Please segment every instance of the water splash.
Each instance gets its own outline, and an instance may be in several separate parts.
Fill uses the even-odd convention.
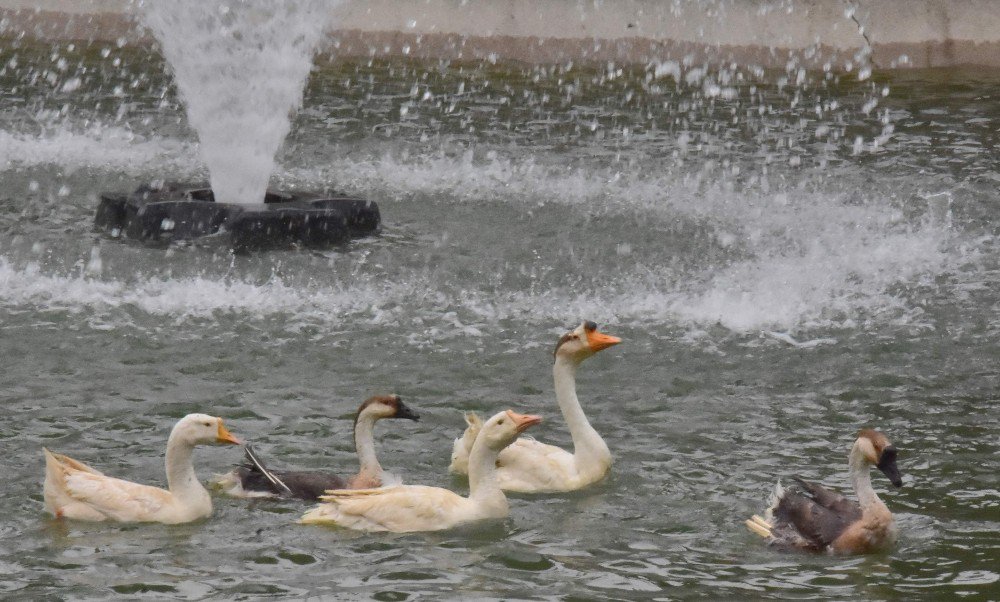
[[[133,172],[152,172],[173,177],[191,177],[199,174],[201,167],[189,159],[196,151],[196,145],[180,139],[144,135],[123,127],[111,126],[99,122],[80,129],[64,126],[52,129],[41,134],[4,131],[0,131],[0,162],[18,168],[28,168],[46,165],[55,165],[70,171],[82,168],[91,168]]]
[[[275,161],[275,153],[290,129],[290,115],[301,104],[303,87],[312,63],[312,56],[329,22],[329,14],[335,3],[327,0],[290,0],[282,2],[262,0],[141,0],[140,5],[144,21],[160,43],[163,53],[173,70],[175,81],[185,104],[189,122],[198,134],[202,159],[207,164],[216,199],[221,202],[246,203],[262,202]]]

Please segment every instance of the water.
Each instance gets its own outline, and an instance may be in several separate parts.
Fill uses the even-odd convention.
[[[142,20],[154,34],[169,64],[185,106],[188,121],[198,134],[200,156],[207,167],[212,188],[221,203],[259,203],[263,200],[274,165],[275,153],[289,131],[291,115],[301,103],[303,86],[310,69],[313,54],[326,29],[333,3],[320,0],[299,0],[280,2],[227,0],[220,2],[161,0],[145,0],[141,5]]]
[[[324,596],[345,598],[710,599],[775,596],[797,600],[1000,598],[998,500],[1000,308],[997,213],[1000,73],[957,70],[847,76],[755,72],[742,68],[673,77],[663,66],[524,66],[319,59],[276,169],[276,181],[291,189],[334,188],[378,200],[385,219],[385,234],[334,250],[233,257],[212,241],[161,251],[105,239],[90,232],[96,195],[158,178],[205,178],[197,143],[158,57],[129,48],[21,45],[0,55],[0,153],[4,186],[0,199],[0,398],[5,409],[0,434],[9,479],[0,504],[4,595],[17,599],[164,596],[190,599]],[[41,512],[42,444],[120,476],[162,485],[162,449],[173,421],[192,410],[216,412],[277,466],[355,469],[349,436],[351,412],[370,393],[397,392],[423,416],[419,424],[379,425],[382,465],[413,483],[465,488],[446,474],[452,440],[463,429],[462,411],[513,408],[547,416],[536,436],[563,446],[570,443],[554,403],[549,363],[556,338],[585,317],[626,341],[588,361],[579,374],[580,398],[616,458],[611,477],[599,487],[565,496],[516,496],[509,520],[447,533],[373,536],[294,525],[302,506],[217,498],[210,520],[178,527],[57,523]],[[760,511],[775,480],[798,475],[844,490],[847,450],[860,426],[884,429],[899,448],[905,487],[893,491],[878,473],[872,479],[898,520],[901,541],[892,552],[860,558],[793,555],[770,550],[742,527],[747,515]],[[239,460],[235,448],[198,451],[195,465],[205,479]]]

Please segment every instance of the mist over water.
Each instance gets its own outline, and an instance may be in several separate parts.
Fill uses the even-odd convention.
[[[275,154],[288,133],[292,114],[301,104],[303,88],[311,67],[313,54],[328,25],[330,12],[335,3],[325,0],[290,0],[278,2],[263,0],[141,0],[140,5],[142,21],[154,34],[169,65],[185,108],[188,122],[198,135],[201,157],[208,169],[210,182],[217,201],[228,203],[262,203],[274,166]]]

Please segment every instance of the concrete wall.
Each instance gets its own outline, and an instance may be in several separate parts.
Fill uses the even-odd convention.
[[[435,58],[543,62],[578,60],[644,62],[650,60],[679,59],[752,62],[768,66],[784,66],[792,53],[799,63],[843,69],[867,51],[878,68],[934,67],[967,64],[1000,67],[1000,0],[409,0],[354,0],[336,7],[329,45],[334,53],[357,55],[409,55]],[[4,36],[19,35],[47,39],[79,39],[148,41],[133,19],[132,0],[0,0],[0,28]]]

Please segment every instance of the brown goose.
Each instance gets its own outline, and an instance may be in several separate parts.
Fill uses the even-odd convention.
[[[276,471],[268,469],[250,444],[244,447],[245,462],[217,480],[217,485],[227,494],[239,497],[293,497],[306,500],[317,500],[327,489],[363,489],[383,486],[384,472],[376,457],[373,436],[374,424],[382,418],[403,418],[418,421],[420,416],[403,403],[398,395],[369,397],[359,408],[354,422],[354,438],[360,465],[358,473],[350,477],[341,477],[327,472],[299,471]]]
[[[872,429],[862,429],[849,454],[849,470],[852,484],[858,497],[858,503],[820,486],[796,478],[802,491],[782,489],[778,484],[764,517],[755,515],[745,523],[751,531],[765,538],[772,545],[811,551],[850,554],[864,554],[887,548],[896,541],[896,528],[892,515],[873,489],[870,480],[870,467],[874,465],[887,476],[894,486],[900,487],[902,482],[896,463],[897,451],[884,434]]]

